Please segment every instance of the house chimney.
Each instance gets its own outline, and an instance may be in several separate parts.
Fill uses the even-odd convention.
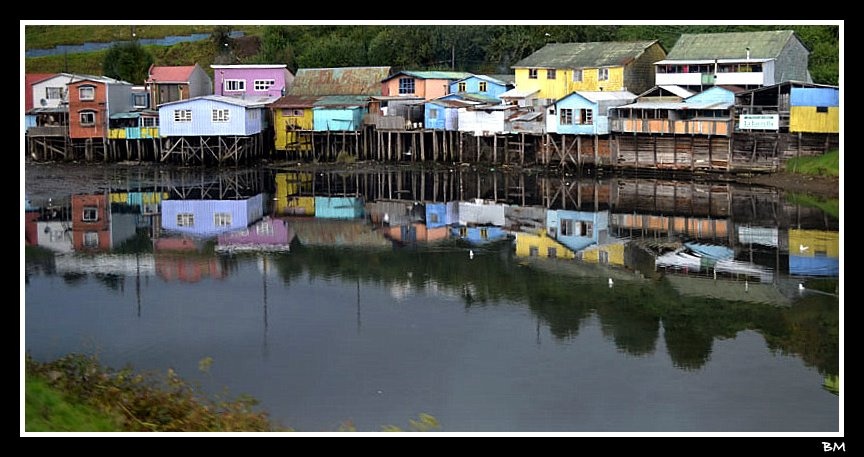
[[[748,46],[746,49],[746,59],[749,60],[750,60],[750,52],[751,50]]]

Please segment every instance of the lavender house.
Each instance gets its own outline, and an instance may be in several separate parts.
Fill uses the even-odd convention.
[[[245,229],[219,234],[216,250],[222,252],[249,251],[288,251],[290,243],[295,235],[290,225],[285,220],[266,217]]]
[[[275,99],[287,93],[294,81],[294,75],[287,69],[285,64],[262,64],[260,65],[211,65],[214,71],[214,94],[235,97],[257,99],[270,98]]]
[[[161,225],[163,229],[201,236],[210,236],[226,232],[245,228],[263,217],[263,193],[245,199],[229,200],[163,200],[162,205],[162,221]]]

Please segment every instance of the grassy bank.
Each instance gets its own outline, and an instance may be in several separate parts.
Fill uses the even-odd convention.
[[[67,397],[56,389],[52,388],[47,380],[38,375],[27,375],[25,382],[25,431],[30,432],[109,432],[122,430],[119,420],[94,408]]]
[[[87,42],[107,42],[119,40],[130,40],[133,28],[136,36],[141,39],[156,38],[161,38],[172,35],[188,35],[198,33],[211,33],[215,25],[181,25],[176,25],[33,25],[25,25],[25,49],[49,49],[59,45],[75,45]],[[261,34],[264,26],[252,25],[245,25],[241,26],[233,25],[230,30],[241,31],[248,35]]]
[[[799,174],[823,176],[839,176],[839,150],[832,150],[822,155],[816,156],[809,156],[790,159],[786,162],[785,171]]]
[[[836,218],[839,218],[839,198],[822,198],[806,194],[789,192],[786,196],[786,200],[790,203],[816,208]]]

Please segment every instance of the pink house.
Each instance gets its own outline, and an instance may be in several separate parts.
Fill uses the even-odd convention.
[[[287,93],[293,83],[294,74],[290,72],[285,64],[261,64],[259,65],[211,65],[214,71],[214,94],[235,97],[256,99],[265,98],[278,98]]]
[[[382,80],[382,96],[415,96],[430,100],[449,94],[449,87],[452,82],[472,76],[472,73],[448,71],[400,71]]]

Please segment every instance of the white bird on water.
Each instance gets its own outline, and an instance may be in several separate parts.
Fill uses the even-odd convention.
[[[805,286],[801,283],[798,284],[798,289],[799,293],[804,291],[805,290]]]
[[[609,288],[612,288],[614,284],[614,282],[612,278],[608,278],[608,284]]]
[[[474,254],[473,250],[469,250],[469,259],[473,259],[474,258]]]

